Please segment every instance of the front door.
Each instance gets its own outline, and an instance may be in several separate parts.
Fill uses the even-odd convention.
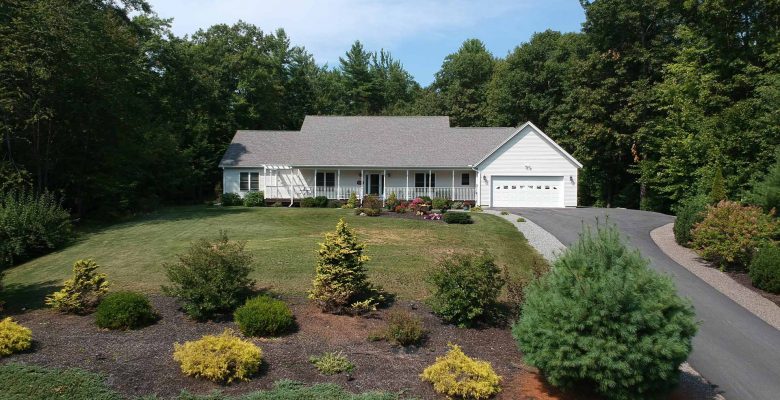
[[[384,182],[383,181],[383,174],[367,174],[367,181],[366,194],[378,195],[382,194]]]

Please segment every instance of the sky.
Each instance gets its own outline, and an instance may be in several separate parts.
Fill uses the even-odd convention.
[[[355,40],[360,40],[366,49],[371,51],[388,50],[424,86],[432,82],[445,57],[456,51],[465,39],[474,38],[481,39],[495,56],[503,57],[518,45],[529,40],[533,33],[550,29],[566,32],[579,31],[586,17],[578,0],[496,0],[492,1],[434,0],[398,0],[394,1],[358,0],[147,0],[161,18],[173,18],[172,29],[177,36],[190,35],[199,29],[220,23],[231,24],[240,20],[254,24],[266,32],[272,32],[279,28],[284,28],[293,45],[303,46],[313,55],[318,63],[334,66]]]

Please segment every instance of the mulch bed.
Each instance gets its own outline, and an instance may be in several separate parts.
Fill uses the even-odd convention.
[[[583,399],[580,394],[563,394],[547,385],[533,370],[521,364],[521,356],[508,328],[461,329],[443,323],[421,303],[398,302],[392,307],[406,309],[422,318],[430,337],[421,348],[399,348],[384,342],[368,342],[368,334],[384,327],[383,319],[389,310],[382,310],[369,318],[331,315],[322,313],[303,298],[285,298],[295,314],[299,328],[297,332],[278,338],[253,340],[262,348],[264,362],[259,374],[248,382],[239,382],[224,386],[183,375],[172,358],[173,343],[197,339],[206,334],[220,333],[227,328],[237,329],[231,321],[198,323],[185,317],[173,299],[154,294],[150,299],[162,318],[154,325],[136,331],[110,331],[96,328],[93,316],[63,315],[47,309],[29,311],[13,317],[33,331],[34,347],[31,351],[3,358],[0,363],[25,363],[53,367],[76,367],[104,374],[108,385],[129,397],[155,393],[167,397],[179,394],[183,390],[203,395],[216,389],[229,394],[238,394],[270,388],[276,380],[290,379],[310,384],[325,382],[337,383],[353,392],[380,390],[400,393],[404,396],[426,399],[438,398],[429,384],[420,381],[419,376],[422,370],[446,352],[448,343],[459,344],[467,355],[488,361],[503,378],[503,392],[496,398],[500,400],[547,399]],[[308,361],[311,355],[340,350],[357,366],[351,375],[322,376]],[[683,385],[677,392],[699,391],[702,385]],[[695,398],[685,395],[673,398]]]
[[[771,301],[780,307],[780,294],[774,294],[760,289],[753,286],[751,278],[747,272],[733,271],[726,271],[726,274],[730,276],[733,280],[745,287],[757,293]]]
[[[413,212],[401,213],[383,211],[380,216],[381,217],[400,218],[405,219],[409,219],[423,221],[437,223],[444,223],[444,221],[440,219],[441,220],[425,220],[423,215],[417,215]]]
[[[342,385],[349,391],[360,392],[375,390],[397,392],[425,399],[436,397],[429,384],[421,382],[418,376],[424,368],[446,352],[448,343],[460,344],[467,354],[490,361],[500,375],[508,377],[520,372],[520,354],[508,329],[495,328],[475,329],[460,329],[443,323],[422,306],[414,303],[397,303],[392,307],[408,309],[423,318],[425,327],[431,332],[423,348],[397,348],[385,342],[368,342],[368,334],[385,326],[382,319],[389,310],[383,310],[369,318],[331,315],[322,313],[303,298],[285,298],[296,316],[299,331],[280,338],[253,340],[262,348],[264,362],[260,374],[248,382],[239,382],[224,386],[183,375],[172,358],[174,343],[197,339],[206,334],[220,333],[227,328],[237,329],[232,321],[195,323],[182,313],[173,299],[155,294],[150,299],[162,318],[154,325],[136,331],[110,331],[97,328],[93,316],[63,315],[47,309],[31,311],[13,317],[33,331],[34,347],[31,351],[3,358],[1,363],[17,362],[54,367],[76,367],[105,374],[109,385],[125,395],[134,396],[155,393],[162,396],[174,396],[184,389],[194,393],[205,394],[217,389],[226,393],[235,394],[270,388],[276,380],[289,379],[310,383],[330,382]],[[356,366],[351,375],[322,376],[309,362],[309,357],[327,351],[343,351]]]

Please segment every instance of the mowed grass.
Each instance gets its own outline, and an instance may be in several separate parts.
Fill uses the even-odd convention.
[[[317,250],[325,232],[334,229],[339,218],[343,218],[358,232],[360,240],[367,242],[367,253],[371,259],[367,265],[372,280],[403,299],[421,299],[427,296],[426,273],[440,257],[453,252],[475,252],[485,249],[495,255],[499,263],[520,274],[540,255],[527,244],[525,239],[510,223],[491,215],[471,213],[476,223],[469,225],[453,225],[400,218],[355,216],[351,210],[298,208],[261,208],[192,206],[168,208],[134,220],[105,227],[89,229],[68,247],[7,270],[4,283],[9,292],[27,291],[16,295],[28,301],[43,294],[69,276],[74,260],[93,258],[108,275],[114,290],[123,289],[156,292],[167,282],[163,263],[176,261],[176,255],[186,251],[191,242],[199,238],[214,238],[224,229],[231,239],[246,241],[248,250],[254,255],[254,271],[252,275],[260,287],[287,294],[303,294],[309,289],[314,272]]]

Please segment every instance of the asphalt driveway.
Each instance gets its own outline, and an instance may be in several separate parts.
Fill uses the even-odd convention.
[[[694,305],[700,326],[689,362],[695,369],[722,391],[726,399],[752,399],[759,400],[780,399],[780,332],[713,288],[665,255],[655,244],[649,235],[652,230],[673,221],[673,217],[663,214],[636,210],[588,208],[572,209],[517,208],[505,210],[525,216],[555,236],[567,247],[577,240],[583,224],[594,225],[597,219],[616,224],[632,245],[640,250],[644,257],[649,258],[653,269],[673,276],[679,294],[690,299]]]

